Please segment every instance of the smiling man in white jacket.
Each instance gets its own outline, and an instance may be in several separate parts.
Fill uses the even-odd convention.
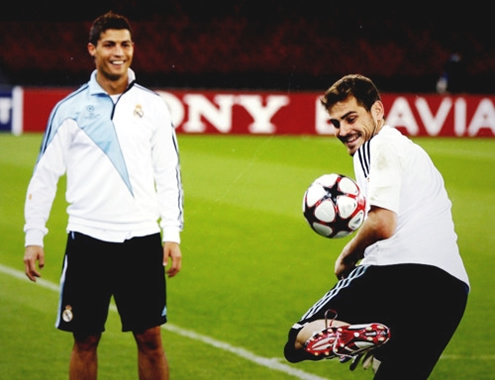
[[[88,50],[95,61],[96,69],[91,76],[90,81],[58,103],[51,113],[34,172],[28,187],[25,209],[25,271],[30,280],[35,281],[44,265],[43,238],[48,231],[46,225],[57,189],[58,178],[66,173],[67,180],[66,198],[68,202],[68,238],[62,270],[60,300],[56,328],[73,333],[74,343],[70,364],[70,379],[97,379],[97,348],[105,325],[110,299],[114,296],[121,318],[123,331],[132,331],[138,346],[139,379],[169,379],[169,369],[162,342],[160,325],[166,322],[166,275],[174,277],[181,270],[180,233],[183,227],[183,195],[177,139],[167,106],[157,94],[135,83],[135,74],[130,68],[134,51],[131,26],[125,17],[110,12],[95,20],[91,28]]]

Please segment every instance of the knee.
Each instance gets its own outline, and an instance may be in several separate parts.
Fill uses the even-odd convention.
[[[74,333],[74,345],[76,349],[80,352],[91,352],[96,351],[102,334],[91,335]]]
[[[301,361],[304,360],[301,356],[301,352],[304,350],[296,349],[296,343],[299,331],[297,330],[291,329],[289,332],[288,336],[288,340],[285,345],[284,348],[284,356],[286,360],[292,363],[296,363]]]
[[[161,332],[160,327],[155,327],[139,332],[134,332],[133,334],[139,349],[143,351],[147,351],[162,350],[162,343]]]
[[[301,356],[299,352],[297,352],[301,350],[296,350],[290,342],[289,342],[285,345],[284,350],[284,356],[287,361],[292,363],[296,363],[302,361],[303,359],[299,356]]]

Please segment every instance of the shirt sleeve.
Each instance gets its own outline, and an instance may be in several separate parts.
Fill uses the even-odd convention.
[[[384,208],[392,211],[398,213],[400,204],[400,192],[402,181],[403,161],[396,147],[392,144],[377,143],[371,145],[371,158],[370,169],[368,179],[368,192],[367,196],[369,205]]]
[[[160,226],[163,233],[162,238],[164,242],[168,241],[180,243],[180,233],[183,228],[183,191],[180,164],[178,143],[174,127],[173,127],[168,110],[163,102],[163,107],[160,107],[160,112],[159,125],[153,138],[153,161],[157,193],[160,210]]]
[[[27,189],[24,211],[25,219],[24,231],[25,233],[25,245],[38,245],[43,246],[43,238],[48,232],[46,225],[56,193],[58,181],[61,175],[65,174],[65,152],[66,148],[65,143],[67,139],[67,128],[60,127],[54,133],[50,128],[45,135],[40,153]]]

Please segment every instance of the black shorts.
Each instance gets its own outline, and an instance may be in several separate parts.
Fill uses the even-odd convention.
[[[78,333],[91,334],[104,332],[111,298],[113,295],[122,323],[122,331],[132,331],[137,332],[166,323],[166,292],[165,269],[163,265],[163,251],[160,234],[133,238],[122,243],[105,242],[79,233],[70,232],[68,237],[61,278],[61,289],[58,314],[56,324],[57,329]]]
[[[299,330],[308,322],[324,318],[329,309],[328,317],[354,324],[377,322],[387,325],[391,332],[391,340],[374,351],[375,357],[382,362],[375,379],[426,379],[458,326],[465,310],[469,290],[466,284],[437,267],[417,264],[402,264],[385,266],[359,266],[345,279],[341,280],[306,312],[290,331],[285,350],[286,358],[291,361],[308,360],[316,360],[301,350],[293,350],[294,343]]]

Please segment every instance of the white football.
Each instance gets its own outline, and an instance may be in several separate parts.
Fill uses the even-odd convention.
[[[329,238],[337,238],[346,236],[357,230],[362,224],[365,218],[366,208],[366,200],[358,184],[352,178],[338,174],[325,174],[318,178],[309,186],[304,195],[303,200],[303,214],[310,227],[317,233],[322,236]]]

